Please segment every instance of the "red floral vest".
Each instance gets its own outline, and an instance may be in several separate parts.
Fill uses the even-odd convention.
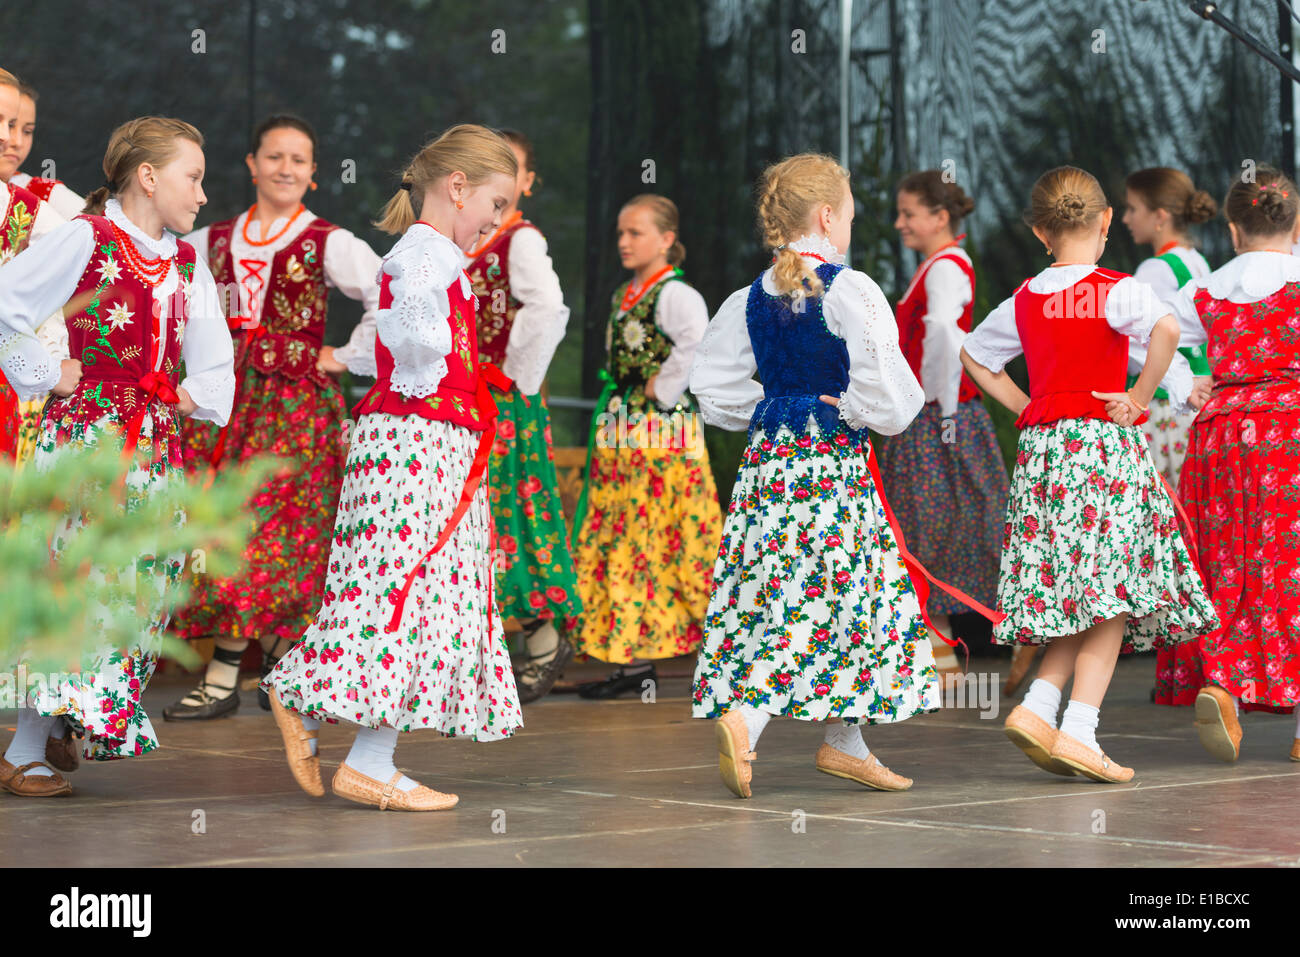
[[[378,335],[375,346],[378,377],[376,383],[354,409],[355,416],[376,412],[404,416],[414,415],[433,420],[446,420],[475,431],[483,431],[486,424],[485,411],[480,409],[478,390],[480,372],[475,330],[476,298],[461,291],[461,277],[457,276],[446,290],[451,307],[450,322],[452,337],[452,352],[446,357],[447,371],[434,394],[421,398],[409,398],[391,389],[393,357]],[[380,310],[392,308],[393,298],[390,287],[391,277],[384,272],[381,277],[379,304]]]
[[[963,332],[970,332],[974,299],[975,277],[972,266],[965,258],[950,253],[936,257],[921,268],[913,278],[908,290],[896,308],[896,320],[898,325],[900,347],[914,374],[920,382],[925,330],[924,318],[928,310],[928,299],[925,287],[925,277],[934,264],[942,260],[949,260],[957,264],[970,281],[972,295],[957,323]],[[979,398],[981,394],[976,385],[963,370],[961,376],[958,397],[959,403]]]
[[[318,371],[316,365],[326,330],[328,293],[324,272],[325,247],[329,234],[338,227],[317,217],[261,270],[253,270],[246,280],[257,291],[265,285],[259,324],[248,329],[248,318],[238,315],[248,291],[235,304],[227,293],[226,297],[232,335],[241,337],[236,356],[237,367],[249,365],[266,374],[278,374],[291,379],[307,379],[320,387],[329,388],[335,384],[328,374]],[[236,219],[215,223],[209,230],[209,268],[222,290],[236,290],[239,286],[231,256],[231,239]]]
[[[1112,287],[1127,275],[1099,267],[1072,286],[1051,295],[1032,293],[1027,280],[1014,295],[1015,319],[1029,374],[1031,400],[1016,422],[1019,428],[1050,423],[1064,418],[1097,418],[1109,420],[1104,402],[1093,397],[1090,392],[1123,392],[1125,388],[1129,338],[1112,329],[1106,319],[1105,302]]]
[[[515,315],[522,304],[511,292],[509,278],[509,255],[512,239],[519,229],[526,227],[537,229],[529,221],[521,220],[507,230],[487,249],[482,252],[466,269],[472,290],[478,301],[477,322],[477,334],[479,353],[483,359],[499,366],[503,364]]]
[[[32,177],[25,188],[33,194],[43,201],[48,202],[54,187],[61,184],[62,181],[55,179]]]
[[[1199,289],[1194,298],[1199,315],[1208,332],[1208,358],[1214,381],[1214,391],[1198,417],[1198,422],[1225,413],[1271,411],[1300,412],[1300,282],[1291,282],[1261,300],[1245,303],[1214,299],[1206,288]]]
[[[39,197],[23,187],[9,184],[8,189],[9,198],[0,227],[0,264],[7,262],[26,248],[40,203]],[[11,460],[15,457],[21,420],[17,395],[0,372],[0,457]]]
[[[52,401],[46,414],[64,423],[92,424],[108,414],[123,423],[139,415],[147,405],[162,406],[166,401],[160,397],[177,388],[184,327],[188,315],[189,291],[196,255],[191,244],[178,240],[177,267],[181,277],[175,293],[165,303],[155,302],[154,291],[131,271],[119,251],[108,218],[83,214],[79,218],[92,224],[96,245],[65,311],[69,338],[69,354],[83,363],[83,375],[72,395]],[[154,375],[154,363],[161,350],[161,369]]]

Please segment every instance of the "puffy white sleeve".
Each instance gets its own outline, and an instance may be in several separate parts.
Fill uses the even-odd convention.
[[[373,377],[378,376],[375,357],[376,315],[378,309],[379,287],[377,280],[382,260],[366,242],[347,230],[339,228],[332,231],[325,242],[324,270],[326,282],[353,300],[362,302],[364,311],[361,319],[351,333],[348,343],[334,349],[334,357],[355,374]]]
[[[661,365],[655,381],[656,402],[663,408],[670,408],[678,402],[686,389],[696,350],[704,335],[709,321],[707,306],[701,294],[684,282],[669,280],[661,291],[656,304],[655,322],[673,342],[673,347],[668,357]]]
[[[957,409],[962,369],[960,358],[961,343],[966,334],[957,324],[973,294],[972,284],[959,266],[950,259],[940,259],[931,265],[925,279],[927,306],[920,377],[926,402],[938,400],[943,416],[951,416]]]
[[[758,369],[747,329],[747,303],[749,288],[743,288],[730,295],[709,323],[697,351],[689,376],[689,389],[698,400],[705,423],[738,432],[747,428],[756,406],[764,397],[764,387],[753,378]]]
[[[972,359],[995,374],[1002,372],[1006,364],[1022,354],[1023,349],[1015,319],[1014,295],[1005,300],[987,315],[963,341],[961,345]]]
[[[516,231],[511,241],[509,255],[510,293],[522,303],[515,315],[506,349],[503,372],[515,382],[520,392],[528,396],[539,392],[554,353],[564,335],[570,311],[564,303],[559,280],[554,270],[544,236],[535,228],[523,228]]]
[[[61,182],[57,182],[51,191],[48,203],[64,220],[71,220],[84,212],[85,200]]]
[[[1111,328],[1142,345],[1149,343],[1152,329],[1161,317],[1172,312],[1171,308],[1162,302],[1152,287],[1129,276],[1118,281],[1106,296],[1106,319]]]
[[[180,384],[198,406],[190,418],[226,426],[232,409],[235,386],[233,362],[233,344],[216,284],[204,258],[198,257],[194,267],[182,351],[187,376]]]
[[[924,392],[899,348],[897,324],[888,302],[876,283],[863,273],[845,268],[834,280],[824,299],[823,312],[828,330],[845,340],[849,358],[849,381],[847,389],[839,397],[839,418],[855,429],[868,428],[885,435],[899,434],[914,419],[924,404]]]
[[[207,264],[209,253],[209,238],[210,226],[205,226],[195,230],[183,237],[185,242],[189,243],[195,250],[197,258]]]
[[[68,221],[68,217],[61,215],[47,202],[41,201],[38,205],[31,229],[30,242],[36,242],[52,232]]]
[[[393,356],[394,368],[391,378],[391,388],[409,398],[422,398],[435,393],[447,371],[446,356],[451,353],[450,303],[446,290],[461,271],[459,262],[452,262],[450,256],[440,254],[435,240],[398,246],[383,264],[382,269],[390,278],[391,308],[376,310],[377,333]]]
[[[1208,334],[1195,303],[1195,295],[1200,289],[1194,280],[1184,286],[1167,306],[1179,323],[1180,331],[1179,347],[1193,347],[1207,344]]]
[[[0,369],[21,400],[41,398],[58,383],[61,373],[59,363],[37,335],[37,331],[45,321],[64,306],[73,295],[94,249],[93,229],[88,221],[78,220],[63,225],[42,238],[39,244],[30,246],[0,269]]]

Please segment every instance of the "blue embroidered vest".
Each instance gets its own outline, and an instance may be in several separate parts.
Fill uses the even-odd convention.
[[[849,383],[849,357],[845,341],[827,329],[823,312],[824,299],[844,265],[822,264],[815,271],[825,286],[822,297],[803,299],[801,311],[795,312],[789,297],[771,295],[763,289],[763,273],[752,284],[746,306],[746,323],[765,397],[756,408],[749,427],[750,437],[759,428],[772,437],[783,423],[796,435],[807,434],[809,415],[814,416],[822,432],[829,434],[847,427],[839,420],[837,408],[820,400],[819,395],[840,395]]]

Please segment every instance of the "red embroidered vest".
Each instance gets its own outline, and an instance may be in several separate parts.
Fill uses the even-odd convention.
[[[1197,290],[1194,300],[1199,315],[1208,332],[1207,354],[1214,381],[1213,394],[1201,411],[1197,421],[1204,421],[1216,415],[1238,412],[1300,412],[1300,282],[1292,282],[1260,300],[1244,303],[1216,299],[1204,288]]]
[[[924,318],[928,310],[928,299],[925,287],[925,277],[934,264],[942,260],[955,262],[971,283],[971,300],[967,303],[957,324],[965,332],[970,332],[974,299],[975,277],[972,265],[963,257],[952,253],[939,256],[924,265],[913,278],[909,287],[896,309],[896,320],[898,325],[900,348],[914,374],[920,382],[924,348],[925,326]],[[963,370],[961,376],[958,397],[959,403],[979,398],[981,394],[976,385]]]
[[[326,330],[328,293],[324,272],[325,247],[329,234],[338,227],[317,217],[264,267],[252,270],[245,280],[253,292],[262,291],[260,322],[248,329],[249,321],[238,313],[252,300],[249,289],[241,289],[231,254],[231,241],[236,219],[219,222],[209,228],[209,267],[221,290],[242,290],[237,305],[225,294],[232,335],[241,337],[236,355],[238,368],[247,364],[266,374],[278,374],[291,379],[306,379],[323,388],[334,387],[333,379],[315,368]]]
[[[529,222],[521,219],[504,233],[466,268],[473,292],[478,300],[477,333],[479,353],[482,358],[498,366],[503,365],[511,330],[515,316],[522,303],[511,294],[509,278],[509,253],[513,237],[521,227],[537,228]]]
[[[22,187],[8,184],[8,201],[3,218],[0,222],[0,264],[7,262],[27,247],[31,231],[40,203],[39,197]],[[21,420],[17,395],[0,372],[0,457],[11,459],[15,456]]]
[[[354,409],[355,416],[376,412],[397,415],[415,415],[432,420],[446,420],[475,431],[483,431],[486,423],[485,412],[480,410],[478,393],[479,363],[475,331],[475,311],[477,300],[462,290],[461,273],[446,289],[451,309],[449,320],[452,336],[452,352],[446,357],[447,371],[434,394],[421,398],[409,398],[391,389],[393,357],[378,334],[375,346],[378,377],[376,383]],[[390,287],[391,277],[384,272],[381,277],[379,304],[380,310],[392,308],[393,298]]]
[[[47,414],[68,421],[90,424],[109,414],[125,423],[156,391],[151,382],[155,359],[161,353],[160,375],[172,392],[177,387],[184,327],[188,312],[188,292],[196,255],[191,244],[178,240],[177,267],[181,277],[175,292],[164,302],[155,301],[154,290],[132,272],[118,249],[108,218],[83,214],[78,218],[90,223],[94,231],[95,246],[67,308],[78,310],[67,314],[70,356],[83,364],[83,376],[71,396],[53,401]]]
[[[36,177],[32,177],[25,188],[33,194],[43,201],[48,202],[54,187],[61,184],[61,180]]]
[[[1048,295],[1031,292],[1027,280],[1014,295],[1015,320],[1029,372],[1031,401],[1015,423],[1019,428],[1050,423],[1064,418],[1097,418],[1109,420],[1104,402],[1093,397],[1090,392],[1123,392],[1125,388],[1129,338],[1112,329],[1106,319],[1105,304],[1111,288],[1127,274],[1097,267],[1092,273],[1062,291]]]

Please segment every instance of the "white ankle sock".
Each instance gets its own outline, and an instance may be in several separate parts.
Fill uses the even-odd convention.
[[[745,721],[748,735],[748,745],[750,750],[754,751],[760,735],[772,717],[769,713],[760,710],[747,705],[741,705],[739,709],[741,714]]]
[[[214,651],[214,656],[209,662],[205,672],[202,685],[210,698],[222,700],[234,693],[237,688],[240,663],[244,650],[229,649],[218,647]],[[194,690],[180,701],[187,706],[197,706],[203,703],[199,695],[199,689]]]
[[[534,631],[526,640],[527,653],[530,661],[540,665],[547,663],[552,659],[558,650],[559,640],[559,635],[555,626],[551,621],[547,621]]]
[[[16,731],[4,755],[4,759],[15,767],[20,767],[34,761],[44,761],[46,745],[51,729],[58,719],[54,716],[44,717],[31,708],[21,708],[18,712]],[[35,767],[24,773],[33,776],[50,776],[53,772],[45,767]]]
[[[856,724],[850,725],[839,721],[827,722],[824,740],[826,744],[857,759],[866,759],[870,753],[862,734],[860,726]]]
[[[56,718],[49,736],[54,739],[60,740],[66,736],[68,729],[66,721],[60,716]]]
[[[318,731],[320,727],[320,720],[300,715],[301,722],[305,730],[310,731]],[[312,738],[309,743],[310,749],[313,756],[318,756],[318,741]]]
[[[1054,728],[1057,728],[1057,717],[1060,707],[1062,691],[1044,679],[1038,678],[1033,681],[1021,704]]]
[[[1068,702],[1059,730],[1100,753],[1101,749],[1096,741],[1095,734],[1099,719],[1099,708],[1072,699]]]
[[[361,727],[358,731],[352,747],[345,761],[347,765],[362,774],[386,784],[397,771],[393,759],[399,731],[394,728],[386,727],[375,729]],[[397,784],[397,789],[406,792],[415,788],[418,783],[403,775]]]

